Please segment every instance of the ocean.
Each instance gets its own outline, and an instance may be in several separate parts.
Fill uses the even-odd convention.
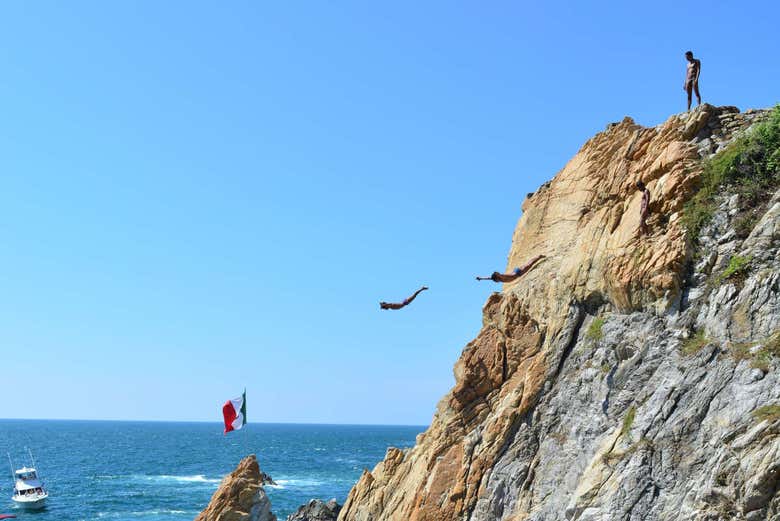
[[[341,504],[365,467],[370,469],[383,458],[388,447],[408,447],[413,445],[417,434],[426,428],[421,426],[392,426],[249,424],[241,430],[223,436],[221,423],[116,422],[106,421],[0,420],[0,450],[10,453],[16,468],[28,463],[25,447],[31,447],[40,474],[50,492],[47,508],[38,512],[26,512],[13,508],[11,470],[0,474],[0,513],[16,514],[20,520],[40,521],[111,520],[191,520],[205,507],[224,476],[233,470],[244,454],[256,453],[262,470],[270,475],[279,485],[266,488],[275,514],[282,521],[299,506],[314,498],[329,499],[335,497]]]

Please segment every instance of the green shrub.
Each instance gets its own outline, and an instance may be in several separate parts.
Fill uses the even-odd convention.
[[[776,105],[766,120],[754,126],[750,132],[736,140],[705,163],[700,179],[699,190],[685,205],[682,219],[692,241],[696,241],[702,228],[709,222],[716,207],[714,198],[725,187],[729,187],[740,196],[741,210],[749,210],[765,202],[780,183],[780,105]]]
[[[750,257],[736,255],[731,257],[728,265],[724,271],[717,278],[717,282],[720,283],[728,279],[738,277],[743,277],[747,272],[751,259]]]
[[[603,338],[603,333],[602,328],[604,324],[605,320],[603,317],[596,317],[590,324],[586,333],[586,338],[593,341],[597,341]]]
[[[703,330],[699,330],[692,336],[684,341],[681,347],[681,351],[683,355],[688,356],[696,354],[710,342],[705,336]]]

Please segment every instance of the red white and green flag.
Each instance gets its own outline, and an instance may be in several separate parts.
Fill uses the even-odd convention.
[[[226,402],[222,409],[223,410],[224,422],[225,426],[224,433],[226,434],[229,432],[240,429],[246,424],[246,394],[245,390],[241,397],[230,400]]]

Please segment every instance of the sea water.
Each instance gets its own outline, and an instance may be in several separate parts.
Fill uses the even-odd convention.
[[[262,470],[276,480],[277,486],[266,486],[274,512],[282,521],[299,506],[314,498],[344,500],[365,467],[370,469],[383,458],[388,447],[410,447],[425,426],[386,426],[249,424],[242,430],[224,435],[218,423],[180,423],[36,420],[0,420],[0,452],[9,452],[17,468],[30,463],[24,447],[30,447],[40,474],[50,494],[46,508],[38,512],[26,512],[15,508],[10,498],[13,487],[8,463],[6,472],[0,473],[0,513],[16,514],[20,520],[40,521],[55,520],[191,520],[205,507],[223,477],[234,469],[242,457],[249,453],[256,453]]]

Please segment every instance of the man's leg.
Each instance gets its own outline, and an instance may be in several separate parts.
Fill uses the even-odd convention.
[[[701,98],[698,85],[698,83],[697,81],[694,85],[694,91],[697,98],[697,105],[700,105],[701,103]]]
[[[537,262],[545,256],[542,255],[538,255],[532,259],[520,268],[521,272],[524,273],[529,269]]]
[[[421,292],[428,289],[428,288],[424,286],[419,289],[412,295],[405,300],[403,304],[407,305],[413,301]]]
[[[687,110],[690,110],[692,99],[692,94],[693,86],[690,84],[688,84],[686,89],[687,93]]]

